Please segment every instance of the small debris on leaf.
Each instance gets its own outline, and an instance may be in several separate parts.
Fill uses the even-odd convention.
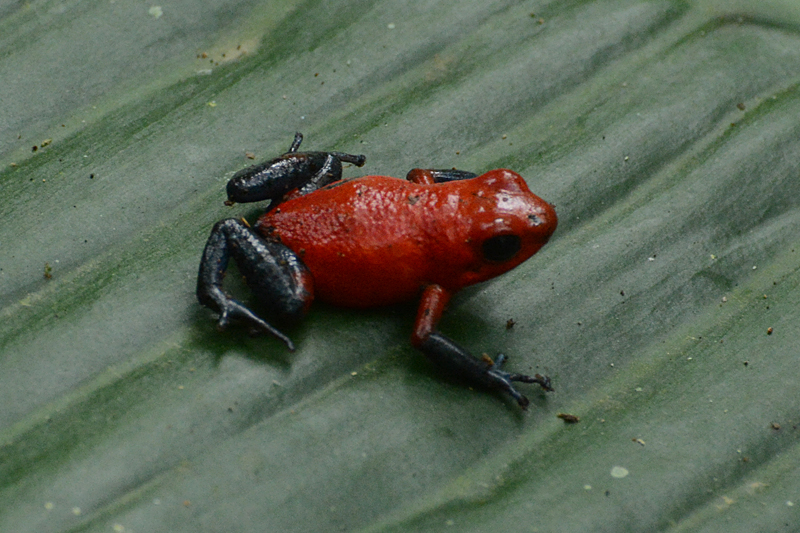
[[[581,420],[578,416],[571,414],[563,413],[559,413],[558,412],[557,417],[561,419],[566,423],[571,424],[577,423]]]
[[[611,476],[615,478],[619,479],[629,476],[629,471],[625,467],[619,466],[614,466],[611,470]]]

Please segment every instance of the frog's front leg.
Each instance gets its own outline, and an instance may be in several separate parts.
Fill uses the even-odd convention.
[[[351,163],[361,167],[365,162],[365,155],[355,155],[338,152],[298,152],[303,136],[297,132],[288,152],[279,157],[250,167],[237,172],[227,184],[228,205],[267,200],[272,200],[270,207],[274,207],[290,192],[297,191],[297,195],[307,194],[329,183],[340,180],[342,175],[342,162]]]
[[[537,383],[546,391],[552,391],[549,377],[538,375],[530,376],[502,371],[502,366],[506,358],[499,353],[495,361],[476,358],[449,338],[434,330],[450,297],[448,291],[438,285],[428,285],[422,295],[411,343],[443,370],[474,385],[490,389],[499,389],[511,395],[524,410],[530,401],[515,389],[511,382]]]
[[[220,314],[218,325],[223,330],[232,319],[238,319],[250,324],[256,331],[263,330],[283,341],[291,351],[295,347],[289,338],[249,309],[225,293],[222,284],[229,260],[232,256],[250,288],[259,300],[264,303],[270,317],[284,321],[297,321],[305,315],[313,299],[313,282],[311,274],[296,254],[283,244],[266,240],[237,219],[227,219],[217,223],[212,230],[204,250],[200,266],[196,293],[200,303]]]
[[[455,169],[425,169],[415,168],[408,172],[406,176],[406,180],[416,183],[427,185],[438,183],[471,179],[477,177],[476,173]]]

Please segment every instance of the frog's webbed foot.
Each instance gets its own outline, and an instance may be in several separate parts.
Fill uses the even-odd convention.
[[[472,384],[489,389],[500,390],[512,396],[523,409],[527,408],[529,400],[514,387],[512,382],[535,383],[540,385],[546,391],[553,391],[548,377],[537,374],[533,377],[521,374],[507,372],[501,369],[507,358],[502,354],[498,355],[497,361],[491,361],[488,357],[484,359],[475,358],[452,340],[437,332],[432,332],[421,344],[419,348],[430,360],[452,375],[460,378]]]

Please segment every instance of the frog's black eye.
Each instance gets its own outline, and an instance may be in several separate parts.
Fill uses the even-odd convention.
[[[482,252],[485,259],[495,262],[504,262],[514,257],[521,248],[521,239],[516,235],[507,234],[492,237],[483,242],[482,247]]]

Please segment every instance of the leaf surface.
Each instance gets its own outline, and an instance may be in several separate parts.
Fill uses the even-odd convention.
[[[797,356],[800,247],[800,10],[793,2],[616,0],[522,3],[498,1],[410,4],[397,1],[180,1],[167,5],[42,1],[0,6],[0,305],[0,531],[439,531],[451,525],[458,531],[784,531],[799,522],[800,494]],[[523,174],[534,192],[556,205],[560,227],[546,248],[515,271],[456,295],[440,328],[476,353],[507,353],[512,371],[549,374],[557,392],[545,395],[528,388],[532,408],[523,414],[508,398],[469,389],[440,375],[408,343],[415,305],[357,312],[317,304],[305,323],[289,331],[299,350],[289,355],[279,342],[234,328],[222,334],[193,296],[198,259],[211,225],[223,217],[257,215],[254,206],[223,207],[225,181],[238,169],[285,152],[295,131],[305,133],[305,148],[367,154],[364,173],[402,176],[413,167],[459,168],[479,172],[505,166]],[[576,414],[581,421],[567,425],[558,413]],[[231,279],[234,292],[248,298],[243,285]]]

